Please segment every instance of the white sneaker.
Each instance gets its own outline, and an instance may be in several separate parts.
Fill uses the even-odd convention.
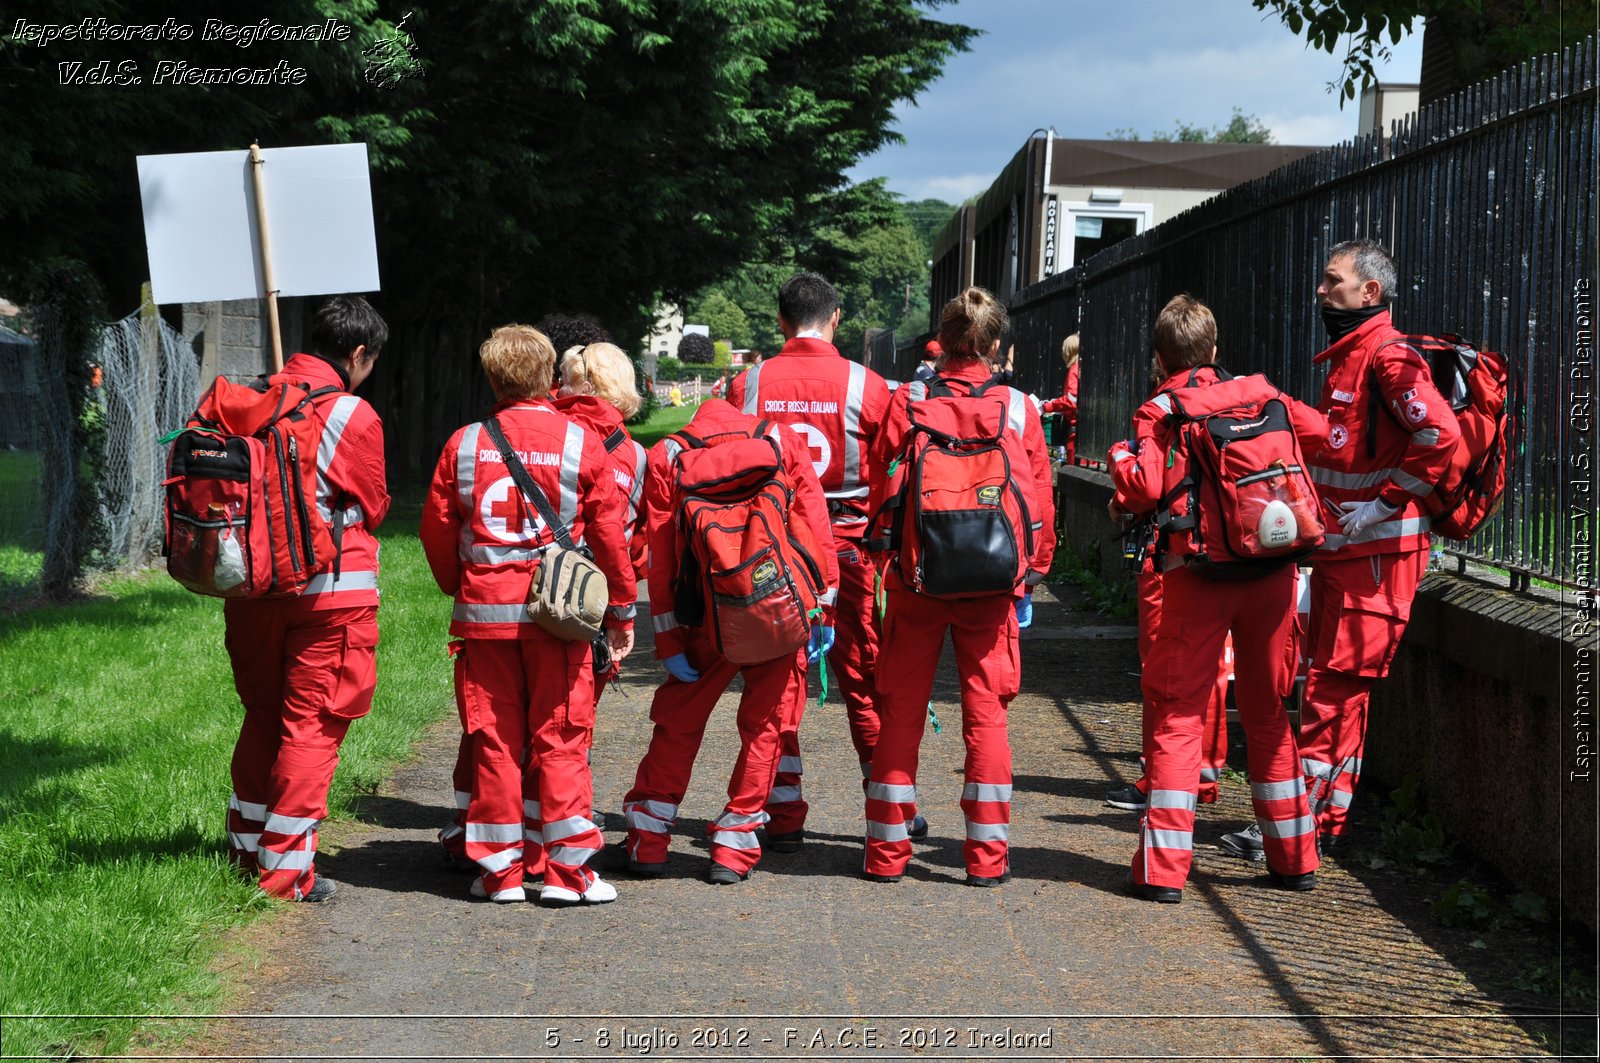
[[[542,888],[539,899],[541,904],[554,907],[563,907],[581,904],[598,904],[609,903],[617,899],[617,890],[592,872],[586,872],[591,878],[589,885],[581,894],[574,890],[559,886],[547,884]]]
[[[488,899],[496,903],[514,903],[526,901],[526,890],[520,885],[498,890],[491,895],[486,889],[483,878],[479,875],[472,883],[469,890],[472,897],[480,899]]]

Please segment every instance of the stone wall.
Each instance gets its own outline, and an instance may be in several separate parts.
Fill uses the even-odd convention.
[[[1373,688],[1362,782],[1385,794],[1413,771],[1423,778],[1429,808],[1440,816],[1448,835],[1518,886],[1542,894],[1569,919],[1597,932],[1596,780],[1572,777],[1578,741],[1571,712],[1578,654],[1593,654],[1595,640],[1574,635],[1572,620],[1556,595],[1514,594],[1470,575],[1436,572],[1427,576],[1414,603],[1411,621],[1389,677]],[[1118,530],[1105,514],[1112,487],[1105,473],[1070,468],[1057,475],[1063,540],[1107,580],[1132,579],[1122,564]],[[1592,727],[1583,740],[1593,746]]]
[[[196,336],[195,343],[201,359],[200,387],[202,392],[218,374],[234,379],[246,379],[272,370],[273,366],[266,299],[246,299],[217,302],[183,304],[183,334]],[[307,318],[307,299],[279,299],[280,331],[285,359],[304,346]]]

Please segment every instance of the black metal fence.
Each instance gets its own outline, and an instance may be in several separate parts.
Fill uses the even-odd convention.
[[[1355,236],[1381,239],[1393,252],[1401,273],[1393,307],[1397,326],[1406,331],[1459,334],[1509,357],[1520,424],[1503,509],[1460,552],[1526,576],[1593,588],[1595,575],[1585,559],[1590,519],[1581,526],[1567,504],[1576,500],[1593,516],[1592,494],[1576,495],[1570,483],[1593,456],[1588,416],[1593,380],[1592,294],[1596,268],[1596,37],[1557,56],[1541,57],[1422,110],[1385,142],[1375,135],[1320,152],[1218,197],[1016,295],[1011,301],[1019,383],[1042,396],[1059,394],[1065,373],[1056,354],[1067,333],[1081,334],[1079,454],[1094,458],[1127,433],[1129,414],[1148,393],[1149,332],[1159,306],[1184,290],[1210,304],[1219,324],[1219,361],[1235,372],[1264,372],[1286,390],[1310,402],[1319,396],[1324,372],[1310,361],[1327,344],[1314,294],[1330,246]]]

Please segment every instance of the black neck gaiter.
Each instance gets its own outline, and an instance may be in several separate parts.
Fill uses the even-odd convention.
[[[1329,335],[1330,344],[1338,341],[1363,325],[1367,320],[1389,309],[1388,304],[1378,304],[1373,306],[1356,309],[1347,309],[1324,306],[1321,310],[1322,319]]]

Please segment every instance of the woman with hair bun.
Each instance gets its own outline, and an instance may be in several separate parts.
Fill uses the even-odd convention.
[[[1005,431],[1026,455],[1028,468],[1013,468],[1013,480],[1025,481],[1035,501],[1031,519],[1034,547],[1023,577],[1011,589],[965,597],[937,597],[912,588],[894,560],[885,566],[886,609],[881,640],[878,694],[881,730],[872,761],[866,802],[867,830],[864,876],[876,882],[899,881],[913,853],[908,831],[916,816],[916,767],[935,674],[947,629],[951,634],[961,686],[962,730],[966,751],[962,805],[966,826],[964,853],[968,886],[993,887],[1009,881],[1008,836],[1012,782],[1011,754],[1007,732],[1007,709],[1020,684],[1019,629],[1031,621],[1031,588],[1048,572],[1054,553],[1053,481],[1039,413],[1027,395],[1007,385],[990,382],[991,365],[1007,323],[1005,308],[986,290],[971,286],[942,310],[938,340],[942,350],[933,380],[914,381],[896,390],[876,445],[879,469],[904,459],[912,436],[912,404],[940,396],[998,398],[1005,404]],[[879,512],[887,494],[885,483],[874,484],[873,513]]]

